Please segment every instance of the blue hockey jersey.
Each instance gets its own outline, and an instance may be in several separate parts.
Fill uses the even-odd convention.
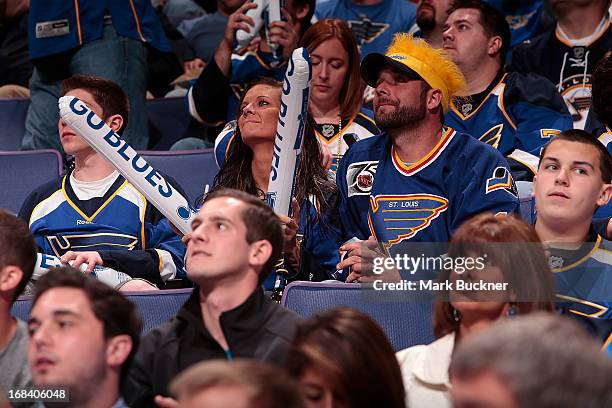
[[[161,285],[170,278],[184,278],[183,262],[185,251],[185,246],[156,208],[151,205],[139,191],[120,175],[104,196],[82,201],[78,199],[72,188],[70,181],[70,173],[62,178],[45,184],[34,190],[25,201],[18,215],[27,222],[42,253],[53,255],[60,257],[68,251],[98,251],[105,266],[126,273],[135,278],[142,278]]]
[[[612,242],[603,239],[591,230],[588,241],[577,250],[563,250],[549,247],[551,267],[554,273],[557,289],[557,296],[561,301],[558,305],[562,311],[584,323],[590,331],[597,334],[605,345],[612,340]]]
[[[447,242],[455,230],[467,219],[482,212],[511,213],[518,211],[518,194],[507,163],[499,152],[487,145],[450,128],[445,128],[440,140],[434,148],[419,161],[411,165],[403,164],[393,149],[390,137],[384,133],[379,136],[360,141],[351,147],[342,160],[337,175],[337,183],[341,198],[340,213],[344,241],[354,237],[364,240],[372,235],[388,249],[391,255],[401,252],[401,244],[405,242]]]
[[[473,101],[468,98],[458,98],[452,105],[445,117],[445,125],[472,136],[496,148],[505,156],[509,157],[515,178],[531,180],[536,173],[541,147],[555,134],[573,127],[573,123],[563,100],[554,87],[546,78],[533,74],[524,75],[515,73],[511,73],[502,76],[501,80],[491,84],[489,92],[478,106],[473,106]],[[517,162],[521,165],[515,168]]]
[[[384,0],[380,3],[373,5],[361,5],[354,3],[350,0],[330,0],[317,4],[315,15],[320,20],[326,18],[334,18],[344,20],[349,26],[357,43],[362,58],[371,52],[384,53],[391,42],[394,34],[401,32],[408,32],[416,21],[416,6],[411,2],[404,0]]]

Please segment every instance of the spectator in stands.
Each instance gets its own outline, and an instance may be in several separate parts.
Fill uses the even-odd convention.
[[[424,38],[433,48],[442,48],[443,44],[443,26],[448,16],[448,10],[452,4],[452,0],[421,0],[418,4],[416,12],[416,23],[417,27],[413,28],[415,35]]]
[[[596,121],[603,125],[599,128],[595,129],[592,133],[606,147],[612,155],[612,52],[608,52],[606,56],[600,61],[593,72],[592,81],[592,109],[589,115],[597,117]],[[610,218],[612,215],[612,202],[599,208],[595,215],[598,218]],[[611,231],[608,235],[608,240],[612,234],[612,222],[609,222]],[[601,235],[606,235],[603,231]]]
[[[541,240],[548,245],[551,265],[557,285],[558,297],[566,301],[561,307],[563,312],[580,320],[606,344],[612,342],[612,259],[610,255],[612,243],[604,239],[591,227],[592,217],[598,207],[607,204],[612,196],[612,159],[607,149],[588,133],[580,130],[570,130],[557,135],[543,149],[537,176],[534,180],[533,189],[537,214],[535,228]]]
[[[478,281],[502,283],[508,283],[505,291],[486,291],[450,290],[439,293],[440,297],[434,306],[434,332],[438,340],[430,344],[411,347],[396,353],[402,371],[408,406],[425,406],[450,407],[448,369],[455,346],[498,319],[505,319],[539,310],[552,310],[552,300],[554,296],[554,284],[544,249],[533,228],[514,216],[494,216],[490,214],[481,214],[465,222],[453,236],[448,252],[449,258],[469,257],[477,261],[478,257],[487,257],[484,268],[475,268],[465,271],[445,269],[441,273],[438,281],[455,283],[459,280],[474,282]]]
[[[551,135],[572,128],[572,120],[562,99],[552,84],[540,75],[512,73],[506,74],[503,69],[505,57],[510,45],[510,29],[502,13],[490,5],[479,0],[460,0],[454,2],[444,28],[444,49],[449,56],[460,68],[467,81],[466,95],[453,101],[451,108],[445,117],[445,124],[459,131],[464,132],[496,148],[507,157],[516,180],[531,181],[536,171],[540,149]]]
[[[211,14],[204,14],[203,16],[193,19],[184,21],[176,27],[185,39],[186,46],[183,52],[182,58],[185,70],[187,72],[193,69],[200,69],[204,67],[206,63],[212,59],[220,42],[223,38],[226,26],[228,22],[228,17],[238,9],[244,2],[244,0],[217,0],[217,11]]]
[[[140,331],[142,323],[134,304],[108,286],[70,267],[53,269],[37,282],[28,323],[30,338],[28,358],[34,384],[39,387],[55,388],[67,387],[70,406],[98,407],[103,408],[126,407],[119,394],[120,385],[125,379],[139,342]]]
[[[557,407],[602,407],[612,405],[612,388],[609,383],[612,373],[612,360],[605,358],[598,352],[596,343],[576,325],[564,318],[550,314],[537,314],[523,316],[514,320],[495,323],[491,327],[468,338],[458,346],[450,366],[453,406],[457,408],[478,407],[550,408]]]
[[[404,407],[404,389],[401,379],[401,373],[392,347],[383,331],[372,318],[356,310],[348,308],[337,308],[318,313],[299,325],[288,356],[287,368],[291,376],[298,380],[308,407],[349,407],[354,408],[379,406],[393,408]]]
[[[21,98],[29,96],[29,82],[33,69],[28,57],[28,20],[29,0],[0,0],[0,98]]]
[[[518,46],[514,51],[510,70],[525,73],[535,73],[545,76],[556,86],[559,93],[563,96],[574,122],[574,128],[584,129],[591,102],[591,75],[596,64],[612,47],[612,31],[608,12],[609,0],[577,0],[573,1],[551,0],[549,2],[558,19],[556,27]]]
[[[285,265],[290,265],[292,270],[289,274],[288,279],[312,280],[316,281],[332,279],[338,259],[338,243],[339,237],[333,227],[332,217],[336,202],[336,189],[320,162],[319,144],[313,130],[314,126],[312,118],[308,118],[304,131],[302,153],[296,178],[294,195],[295,199],[293,219],[284,216],[283,221],[286,226],[286,253]],[[227,159],[215,178],[214,187],[226,187],[235,188],[263,199],[268,190],[281,98],[282,84],[270,78],[262,78],[247,86],[240,103],[240,109],[236,133],[227,151]],[[274,274],[264,285],[270,290],[274,285]],[[296,239],[296,231],[300,238],[300,244]]]
[[[296,383],[291,379],[279,368],[260,362],[244,360],[229,361],[211,361],[200,363],[184,371],[171,384],[172,393],[178,396],[179,406],[186,408],[208,407],[261,408],[304,408],[304,403]]]
[[[316,123],[315,132],[322,149],[332,160],[323,164],[335,172],[338,164],[346,151],[355,141],[367,138],[379,133],[371,117],[371,111],[361,109],[361,99],[364,87],[359,70],[359,52],[350,30],[344,21],[333,19],[323,19],[312,25],[303,35],[299,45],[308,49],[312,63],[312,80],[309,104],[309,110]],[[228,145],[234,134],[233,127],[231,130],[222,132],[215,143],[215,152],[217,163],[222,167],[228,149]]]
[[[214,359],[250,358],[283,365],[298,319],[297,315],[281,307],[265,296],[260,286],[282,253],[283,235],[279,219],[264,202],[246,193],[229,189],[222,189],[208,195],[192,224],[193,232],[187,239],[186,269],[189,278],[197,285],[189,299],[173,319],[154,329],[143,338],[134,363],[124,395],[130,406],[152,406],[154,396],[169,396],[168,387],[171,381],[178,373],[200,361]],[[157,402],[163,402],[165,398],[157,397]]]
[[[76,74],[96,75],[112,80],[120,85],[128,94],[131,111],[131,121],[123,137],[134,149],[146,149],[148,141],[147,119],[145,101],[147,78],[146,49],[143,42],[163,51],[170,50],[150,0],[116,1],[83,0],[79,2],[67,2],[63,0],[32,0],[30,6],[29,26],[30,56],[35,67],[30,86],[31,102],[26,120],[26,131],[22,145],[22,149],[54,148],[61,151],[61,146],[56,136],[55,126],[58,121],[57,101],[60,95],[60,81]]]
[[[593,73],[592,80],[592,109],[591,114],[595,114],[598,122],[602,124],[602,128],[595,129],[594,134],[608,149],[612,154],[612,51],[607,53],[605,57],[598,63]]]
[[[371,53],[384,53],[396,33],[408,32],[415,22],[416,16],[416,9],[414,4],[403,0],[331,0],[327,2],[322,2],[317,5],[316,14],[317,19],[330,18],[340,19],[347,22],[359,47],[362,58]]]
[[[376,89],[374,104],[376,123],[383,131],[381,136],[359,141],[348,150],[341,163],[337,176],[337,185],[341,196],[340,211],[344,241],[353,238],[368,240],[371,245],[383,244],[392,256],[402,252],[404,244],[411,242],[447,242],[454,231],[468,218],[482,212],[514,212],[517,207],[517,193],[507,163],[499,152],[492,148],[452,129],[443,127],[442,119],[457,91],[464,86],[464,80],[458,68],[442,51],[434,49],[423,40],[400,33],[386,54],[372,54],[363,60],[361,69],[365,82]],[[348,256],[338,265],[338,269],[352,267],[353,274],[349,275],[349,281],[365,278],[360,251],[362,243],[354,242],[340,248],[349,252]],[[397,215],[391,218],[388,212],[393,212]]]
[[[9,389],[22,389],[31,385],[31,378],[29,369],[27,365],[27,351],[28,335],[26,323],[11,316],[11,307],[17,298],[23,291],[32,274],[36,257],[36,252],[34,240],[26,224],[15,216],[4,210],[0,209],[0,394],[7,393]]]
[[[309,28],[315,5],[314,0],[292,0],[287,2],[287,9],[282,11],[285,21],[270,23],[269,41],[282,47],[282,52],[277,55],[271,51],[265,38],[261,38],[254,51],[247,52],[242,55],[232,54],[237,29],[250,30],[254,23],[250,17],[246,16],[246,12],[256,6],[251,2],[246,2],[235,12],[229,16],[224,35],[214,55],[198,79],[188,92],[189,111],[194,118],[209,125],[218,126],[234,119],[238,108],[237,100],[245,84],[260,76],[272,77],[281,80],[284,76],[286,67],[285,63],[291,55],[303,33]]]
[[[145,200],[141,193],[120,175],[118,171],[60,119],[58,123],[59,137],[65,152],[74,156],[74,169],[64,176],[38,187],[26,199],[19,213],[20,217],[27,222],[42,253],[58,256],[65,263],[74,261],[73,265],[76,269],[83,263],[87,264],[87,272],[91,273],[96,265],[108,267],[127,274],[135,279],[125,283],[118,281],[112,285],[125,290],[139,290],[154,289],[151,282],[161,286],[169,279],[184,276],[182,266],[185,247],[158,210]],[[131,113],[127,96],[120,86],[111,81],[97,77],[77,75],[62,82],[61,94],[79,98],[113,130],[121,134],[126,127]]]

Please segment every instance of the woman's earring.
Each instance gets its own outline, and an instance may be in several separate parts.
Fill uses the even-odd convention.
[[[516,304],[517,303],[511,302],[507,310],[506,314],[508,318],[514,318],[519,315],[519,310]]]
[[[455,322],[460,322],[462,317],[461,314],[457,309],[453,308],[452,311],[452,317]]]

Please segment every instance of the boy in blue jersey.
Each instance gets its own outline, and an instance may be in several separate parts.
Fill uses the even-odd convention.
[[[606,342],[610,342],[612,329],[612,243],[599,236],[591,226],[591,220],[597,208],[607,203],[612,196],[612,159],[606,148],[589,134],[580,130],[570,130],[557,135],[543,149],[537,176],[534,180],[533,191],[537,213],[535,228],[541,240],[548,244],[551,255],[550,260],[557,285],[558,296],[564,302],[563,311],[583,321]]]
[[[413,242],[446,242],[463,221],[481,212],[508,213],[515,212],[518,206],[517,192],[507,163],[499,152],[469,136],[442,126],[443,114],[448,111],[452,98],[465,84],[459,69],[442,51],[434,49],[423,40],[399,33],[386,54],[371,54],[362,61],[362,74],[366,83],[375,88],[374,104],[376,123],[384,131],[380,136],[358,141],[348,151],[341,162],[337,175],[337,185],[341,196],[340,215],[345,240],[352,238],[380,242],[392,256],[402,252],[404,245]],[[341,249],[349,252],[347,258],[338,265],[338,270],[351,266],[353,272],[346,280],[362,279],[363,267],[360,242],[345,244]]]
[[[461,0],[454,3],[444,27],[444,50],[459,67],[466,78],[467,86],[463,96],[454,100],[445,118],[446,125],[470,135],[496,148],[507,157],[516,180],[531,180],[536,171],[540,149],[552,135],[572,127],[572,120],[562,99],[551,82],[538,75],[530,74],[505,73],[503,69],[505,57],[510,45],[510,30],[503,14],[490,5],[479,0]]]
[[[155,288],[147,281],[161,286],[169,279],[184,276],[182,264],[185,248],[179,237],[169,228],[168,221],[108,162],[66,124],[60,119],[58,126],[60,139],[65,152],[74,156],[74,169],[61,178],[38,187],[26,199],[19,213],[20,217],[27,222],[42,253],[60,257],[63,264],[73,261],[72,266],[77,268],[83,263],[87,265],[87,272],[91,273],[96,265],[108,267],[136,278],[124,284],[122,290],[143,290]],[[78,97],[116,132],[121,133],[127,125],[129,109],[128,99],[124,91],[114,82],[96,77],[78,75],[63,81],[61,94]]]

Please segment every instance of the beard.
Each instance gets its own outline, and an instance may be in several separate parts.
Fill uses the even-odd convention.
[[[390,113],[382,114],[375,113],[375,122],[380,129],[384,131],[388,131],[404,127],[410,127],[422,121],[426,115],[426,106],[422,97],[419,102],[418,106],[405,106]]]
[[[419,27],[422,31],[430,31],[434,29],[436,25],[436,12],[434,8],[429,5],[426,8],[420,7],[417,9],[417,13],[416,22]]]

